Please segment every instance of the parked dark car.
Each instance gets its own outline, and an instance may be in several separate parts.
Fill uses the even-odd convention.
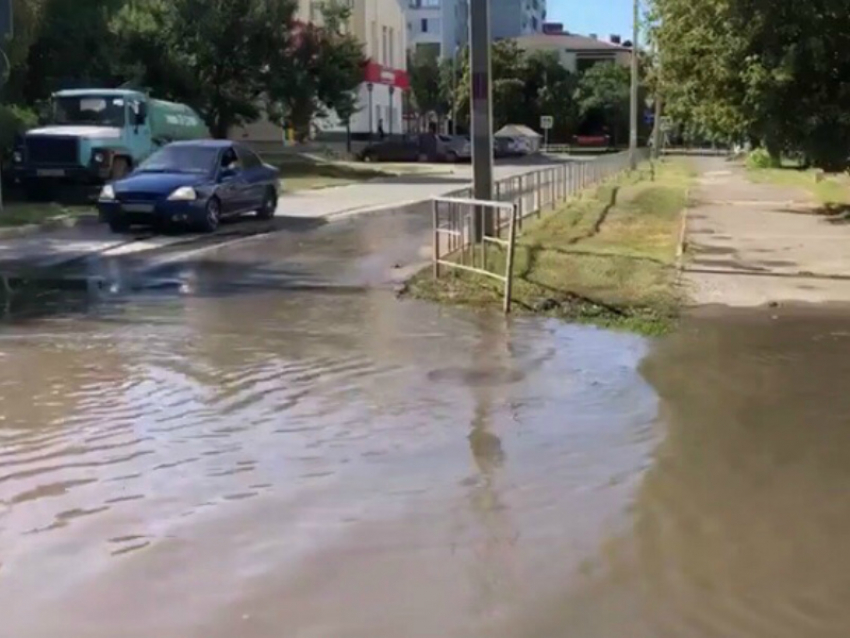
[[[417,162],[420,157],[420,141],[418,135],[404,135],[370,143],[361,151],[359,158],[366,162],[384,161],[395,162]]]
[[[183,224],[207,232],[216,231],[222,218],[254,212],[263,220],[273,217],[277,208],[280,173],[278,169],[263,162],[258,155],[243,145],[222,140],[205,140],[169,144],[153,154],[127,177],[104,186],[98,200],[98,210],[114,232],[123,232],[132,225],[162,226],[172,224]]]

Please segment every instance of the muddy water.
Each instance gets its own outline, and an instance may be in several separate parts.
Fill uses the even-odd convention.
[[[727,317],[694,319],[677,335],[656,345],[633,336],[530,319],[513,320],[398,301],[386,290],[295,290],[135,297],[88,313],[58,313],[4,326],[0,334],[0,635],[28,637],[435,637],[818,637],[850,634],[850,504],[850,429],[847,425],[850,332],[843,317]],[[210,276],[210,266],[195,270],[199,289]]]

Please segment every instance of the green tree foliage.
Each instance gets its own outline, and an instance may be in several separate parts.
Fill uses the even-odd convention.
[[[445,115],[449,110],[451,95],[445,92],[446,84],[443,77],[445,66],[442,67],[436,56],[428,51],[417,52],[408,54],[408,72],[414,105],[418,112],[422,114],[435,113],[439,116]]]
[[[319,26],[312,24],[296,26],[290,42],[277,49],[269,59],[264,91],[268,112],[273,120],[293,127],[298,138],[303,140],[308,136],[310,123],[316,115],[324,115],[333,109],[344,123],[353,115],[355,101],[352,94],[362,79],[362,67],[365,62],[361,44],[345,31],[345,27],[350,17],[350,8],[343,3],[328,1],[322,6],[323,24]]]
[[[652,0],[653,37],[658,46],[665,98],[669,114],[721,141],[748,139],[767,149],[776,158],[782,153],[800,153],[818,166],[828,169],[844,168],[850,152],[850,71],[850,0],[824,0],[805,2],[770,2],[766,0]]]
[[[351,93],[361,80],[363,56],[360,44],[344,31],[349,9],[334,0],[324,2],[324,27],[296,25],[297,0],[72,0],[16,0],[16,35],[10,47],[13,69],[7,100],[34,106],[53,91],[66,86],[116,86],[124,83],[150,89],[155,95],[188,103],[200,111],[215,136],[225,136],[232,126],[258,119],[264,106],[306,130],[310,119],[332,108],[350,109]]]
[[[524,124],[538,130],[541,115],[550,115],[554,117],[555,126],[550,139],[554,141],[568,141],[576,131],[580,123],[574,95],[579,78],[563,66],[555,52],[522,52],[513,41],[497,41],[492,48],[492,83],[494,128],[510,123]],[[459,122],[464,126],[469,126],[470,102],[470,74],[468,56],[463,55],[457,83],[457,95]]]
[[[582,118],[598,123],[598,128],[607,128],[612,138],[612,143],[616,145],[624,140],[628,134],[629,126],[631,74],[629,69],[621,65],[613,63],[600,63],[590,67],[579,80],[575,95],[576,105]]]

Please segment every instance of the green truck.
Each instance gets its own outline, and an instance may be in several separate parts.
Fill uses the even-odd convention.
[[[123,177],[158,148],[170,142],[207,138],[209,133],[202,119],[189,106],[154,99],[139,91],[119,89],[78,89],[57,92],[52,96],[50,124],[28,131],[19,142],[13,154],[13,176],[30,194],[39,195],[59,183],[100,184]]]

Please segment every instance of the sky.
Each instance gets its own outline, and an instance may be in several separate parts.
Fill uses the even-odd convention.
[[[547,22],[556,22],[563,23],[565,29],[573,33],[587,35],[595,32],[600,38],[607,39],[610,34],[620,34],[624,40],[631,39],[633,0],[547,0]]]

